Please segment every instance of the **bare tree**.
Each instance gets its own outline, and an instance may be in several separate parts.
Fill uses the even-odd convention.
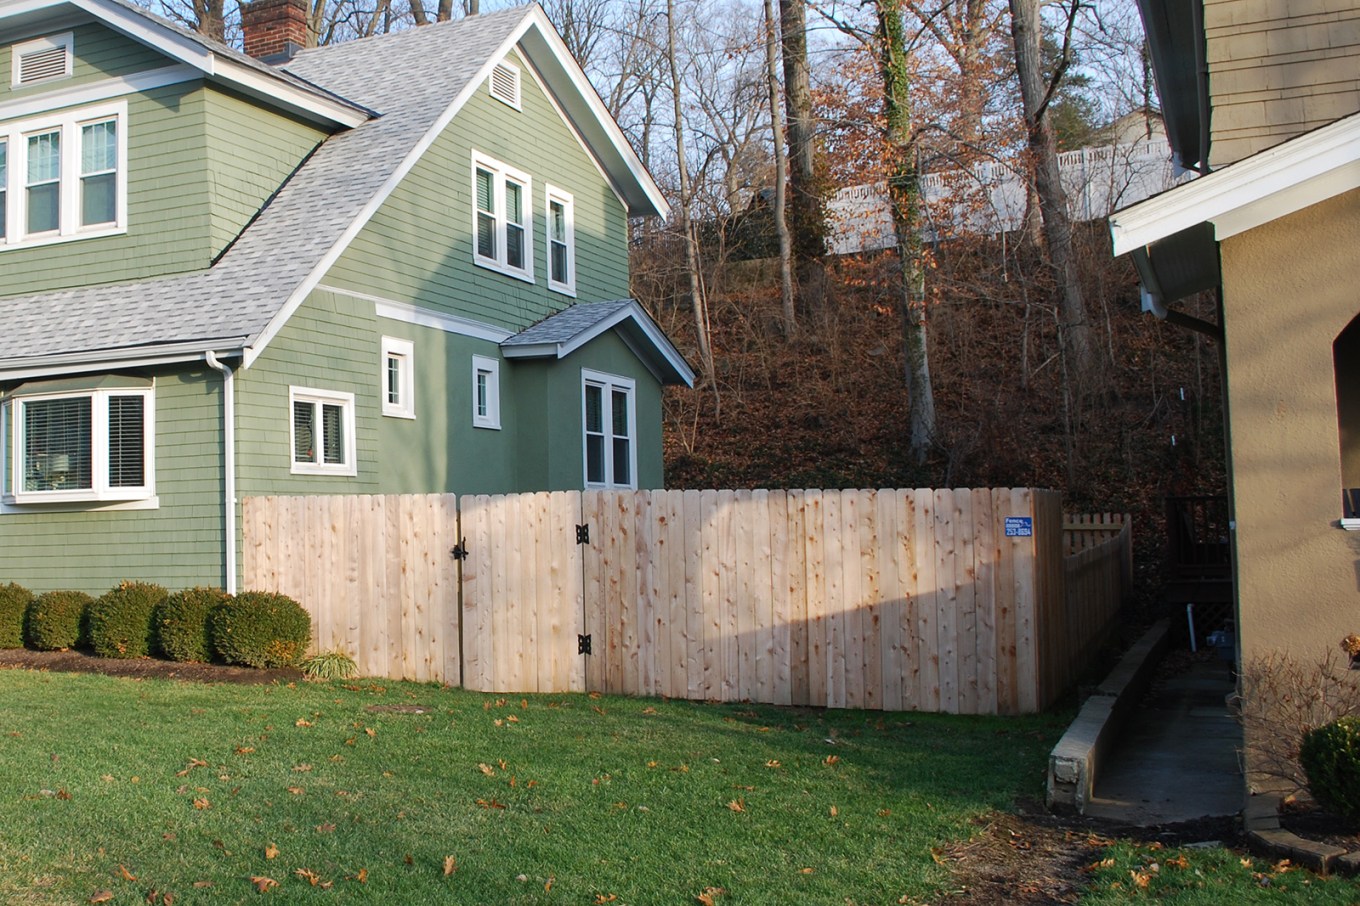
[[[798,286],[798,304],[808,313],[824,309],[827,288],[823,260],[825,254],[823,213],[815,172],[815,126],[807,41],[806,0],[779,0],[780,27],[784,72],[785,104],[790,163],[791,228],[793,233],[793,254]]]
[[[925,462],[934,436],[936,420],[929,360],[921,213],[920,166],[912,120],[911,79],[908,68],[901,0],[877,0],[877,39],[883,85],[884,131],[892,162],[888,183],[892,220],[899,258],[899,305],[902,318],[907,384],[910,397],[910,449],[918,465]]]
[[[1066,197],[1060,178],[1056,143],[1046,112],[1064,68],[1059,65],[1052,81],[1045,80],[1042,68],[1039,0],[1009,0],[1016,69],[1019,79],[1029,156],[1033,167],[1035,188],[1038,196],[1047,256],[1060,292],[1060,334],[1064,350],[1078,381],[1095,374],[1095,351],[1073,250],[1072,232]],[[1067,46],[1079,0],[1073,0],[1063,47]]]
[[[766,73],[768,88],[771,133],[775,165],[774,172],[775,192],[773,214],[779,247],[781,297],[785,336],[791,337],[796,333],[797,325],[793,288],[791,238],[786,216],[786,206],[788,175],[782,123],[779,114],[780,93],[778,71],[778,28],[773,9],[773,0],[764,0],[764,21],[766,33]]]

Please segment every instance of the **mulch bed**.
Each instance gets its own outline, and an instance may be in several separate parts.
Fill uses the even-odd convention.
[[[1311,800],[1304,798],[1291,798],[1282,803],[1279,810],[1281,827],[1305,839],[1330,845],[1352,852],[1360,851],[1360,830],[1354,822],[1350,822],[1324,809]]]
[[[298,682],[304,677],[296,668],[263,669],[202,663],[184,663],[152,658],[120,659],[101,658],[80,650],[36,651],[25,649],[0,649],[0,668],[42,670],[62,672],[92,673],[140,679],[148,677],[206,683],[262,684]]]

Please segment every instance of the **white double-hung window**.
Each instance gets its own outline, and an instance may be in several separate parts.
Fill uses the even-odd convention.
[[[548,185],[546,192],[548,263],[548,286],[552,290],[569,295],[575,296],[574,206],[572,197],[569,193]]]
[[[637,487],[636,468],[636,437],[635,382],[630,378],[582,369],[583,399],[583,424],[585,487],[590,488],[609,488],[631,489]]]
[[[126,230],[126,102],[116,102],[33,119],[0,123],[0,249],[118,233]]]
[[[154,391],[149,386],[16,395],[4,403],[4,425],[9,473],[6,477],[5,502],[19,504],[141,500],[154,496]]]
[[[533,281],[533,241],[531,196],[532,182],[527,174],[475,152],[472,157],[472,171],[474,211],[474,263],[523,280]]]

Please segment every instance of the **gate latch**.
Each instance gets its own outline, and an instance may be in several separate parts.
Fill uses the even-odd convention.
[[[460,561],[467,559],[469,553],[465,538],[460,540],[451,550],[450,553],[453,559]]]

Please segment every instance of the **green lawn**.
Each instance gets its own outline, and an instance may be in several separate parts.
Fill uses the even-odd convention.
[[[494,696],[398,682],[259,687],[213,686],[0,670],[0,903],[79,903],[111,893],[110,903],[145,904],[152,889],[175,904],[256,902],[425,904],[433,903],[694,904],[887,904],[930,899],[949,879],[931,849],[976,832],[969,819],[1040,793],[1047,752],[1063,729],[1064,715],[1006,719],[805,710],[584,696]],[[252,878],[278,882],[262,895]]]

